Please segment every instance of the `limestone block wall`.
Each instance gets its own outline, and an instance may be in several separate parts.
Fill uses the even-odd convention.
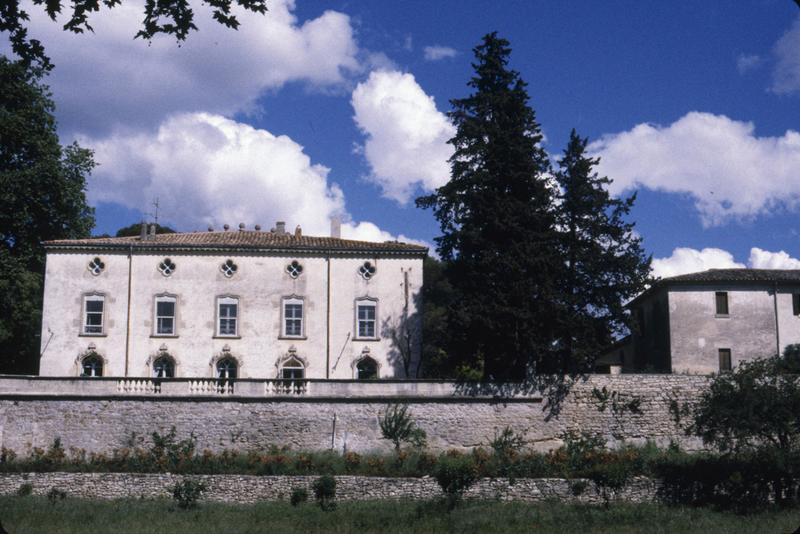
[[[429,447],[434,451],[488,446],[495,435],[507,426],[524,434],[529,446],[542,451],[560,446],[564,431],[600,433],[613,444],[651,440],[663,445],[674,439],[690,449],[700,448],[701,444],[685,437],[672,421],[668,408],[671,398],[690,403],[704,388],[708,378],[688,375],[596,375],[574,386],[557,417],[548,417],[542,399],[532,396],[502,397],[461,395],[452,383],[372,382],[368,384],[331,382],[312,382],[308,391],[326,391],[326,396],[262,396],[256,396],[137,395],[88,393],[82,385],[104,385],[99,381],[73,379],[74,383],[32,378],[24,380],[0,379],[0,445],[26,456],[33,447],[47,448],[58,436],[66,449],[73,447],[92,452],[107,452],[127,445],[132,435],[141,438],[175,427],[179,438],[196,435],[199,450],[253,450],[273,445],[288,446],[296,450],[388,451],[392,446],[380,436],[379,419],[390,402],[407,402],[415,421],[427,432]],[[595,391],[618,400],[601,410]],[[637,405],[636,411],[623,408],[632,402]],[[251,390],[256,391],[257,382],[250,382]],[[42,393],[48,386],[54,393]]]
[[[201,500],[222,502],[251,503],[262,501],[288,500],[293,488],[304,487],[313,495],[311,485],[317,477],[311,476],[195,475],[187,477],[169,474],[97,473],[76,473],[55,472],[51,473],[22,473],[0,474],[0,495],[14,495],[23,484],[30,484],[34,495],[45,495],[53,488],[61,489],[70,497],[97,499],[142,498],[170,498],[170,487],[186,478],[203,482],[207,488]],[[503,478],[480,480],[466,492],[466,498],[491,499],[537,502],[555,498],[573,502],[597,504],[603,502],[603,497],[591,481],[585,484],[585,488],[578,496],[573,493],[573,481],[562,479],[534,479],[518,478],[512,483]],[[433,478],[395,478],[352,476],[337,476],[336,500],[347,501],[380,500],[385,499],[426,500],[442,497],[442,491]],[[645,478],[635,478],[613,497],[630,502],[651,502],[657,498],[659,483]]]

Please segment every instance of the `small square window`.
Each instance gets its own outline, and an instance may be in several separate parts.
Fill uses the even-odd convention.
[[[719,361],[719,368],[720,372],[728,372],[732,370],[731,353],[731,349],[718,349]]]
[[[729,315],[728,292],[715,292],[716,312],[717,315]]]

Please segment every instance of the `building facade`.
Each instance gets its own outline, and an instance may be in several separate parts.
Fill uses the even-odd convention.
[[[624,370],[701,374],[725,372],[744,360],[781,354],[786,345],[800,343],[800,270],[728,269],[713,269],[702,272],[661,279],[629,305],[636,327],[627,344],[616,348]]]
[[[47,254],[42,327],[41,376],[195,377],[218,378],[325,378],[338,379],[407,377],[406,368],[414,376],[420,352],[422,266],[427,248],[395,242],[377,243],[302,235],[300,229],[288,234],[280,222],[272,232],[248,229],[155,235],[154,229],[136,237],[54,241],[45,243]]]

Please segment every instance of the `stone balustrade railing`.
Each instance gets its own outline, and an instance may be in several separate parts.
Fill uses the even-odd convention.
[[[539,394],[513,393],[495,388],[489,389],[466,389],[452,381],[434,380],[380,380],[260,379],[173,378],[169,379],[138,377],[47,377],[0,375],[0,396],[91,397],[116,397],[135,396],[170,397],[236,397],[259,398],[287,397],[316,398],[371,398],[375,399],[408,398],[446,398],[461,397],[484,398],[515,398],[536,402],[540,400]]]

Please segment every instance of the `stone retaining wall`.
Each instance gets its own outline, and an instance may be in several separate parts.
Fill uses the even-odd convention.
[[[5,379],[0,379],[0,445],[25,457],[35,447],[46,448],[59,436],[64,447],[106,453],[130,443],[132,437],[144,444],[153,431],[164,433],[174,426],[179,440],[194,434],[199,451],[247,450],[262,449],[269,445],[288,446],[295,450],[390,451],[392,445],[380,436],[379,420],[389,402],[408,402],[413,418],[428,435],[428,447],[433,451],[488,446],[495,435],[507,426],[524,435],[529,446],[542,451],[559,446],[564,431],[589,432],[602,435],[612,443],[653,441],[663,446],[675,439],[689,450],[702,447],[698,441],[686,438],[674,424],[668,411],[671,398],[692,403],[707,384],[707,377],[682,375],[596,375],[574,386],[557,417],[548,418],[542,399],[531,395],[489,395],[485,390],[473,396],[460,391],[451,384],[417,386],[412,382],[369,382],[362,387],[352,383],[337,385],[333,380],[324,384],[329,396],[264,397],[186,396],[87,395],[77,391],[57,391],[49,395],[40,392],[47,384],[30,379],[31,388],[7,387]],[[603,410],[595,393],[610,397]]]
[[[0,474],[0,495],[14,495],[23,484],[31,484],[34,495],[46,495],[53,487],[65,491],[69,497],[96,499],[140,498],[166,498],[171,496],[170,487],[186,478],[203,482],[208,487],[201,500],[236,503],[251,503],[262,501],[288,500],[293,488],[305,487],[313,498],[312,483],[318,477],[310,476],[195,475],[108,473],[76,473],[54,472],[44,473]],[[603,497],[593,483],[585,480],[541,479],[518,478],[511,484],[506,478],[480,479],[466,494],[467,498],[537,502],[554,498],[572,502],[595,504],[603,502]],[[382,500],[387,499],[426,500],[442,497],[442,491],[433,478],[395,478],[352,476],[337,476],[336,500],[347,501]],[[654,501],[657,497],[658,481],[640,477],[634,479],[612,498],[637,503]]]

